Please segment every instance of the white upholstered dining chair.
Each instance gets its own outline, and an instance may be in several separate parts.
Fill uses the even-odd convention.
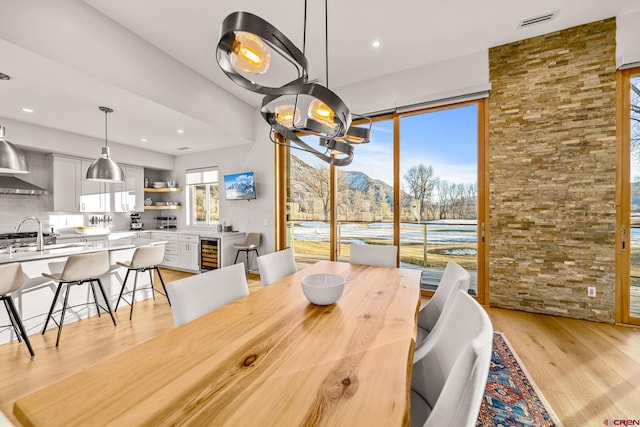
[[[166,285],[167,293],[171,300],[174,324],[177,327],[204,315],[232,301],[247,295],[249,291],[243,264],[235,264],[171,282]]]
[[[475,427],[488,378],[492,351],[493,329],[490,319],[484,310],[467,292],[460,290],[455,294],[451,308],[430,337],[430,345],[422,351],[417,348],[414,359],[411,394],[411,425],[431,427],[441,426],[460,427]]]
[[[288,248],[283,250],[258,257],[257,259],[262,286],[267,286],[274,282],[297,271],[293,252],[291,248]]]
[[[416,342],[416,348],[420,347],[424,341],[436,324],[444,309],[446,303],[448,299],[456,294],[458,290],[468,291],[470,280],[470,276],[467,270],[462,267],[454,261],[449,261],[444,270],[437,288],[432,298],[421,308],[418,319],[418,324]]]
[[[397,251],[398,250],[397,246],[391,245],[377,245],[365,244],[351,243],[349,261],[352,264],[358,264],[385,267],[396,267]]]

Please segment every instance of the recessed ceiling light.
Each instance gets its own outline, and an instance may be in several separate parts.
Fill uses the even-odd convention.
[[[31,108],[27,107],[23,107],[22,109],[21,107],[21,111],[25,112],[26,113],[32,113],[35,111]]]
[[[141,142],[148,142],[148,139],[146,138],[141,138]]]
[[[376,48],[380,47],[381,43],[379,40],[375,40],[374,42],[373,40],[372,47]]]
[[[182,129],[177,129],[177,133],[180,134],[184,134],[184,130]]]

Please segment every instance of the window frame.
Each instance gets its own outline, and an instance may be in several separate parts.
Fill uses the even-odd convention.
[[[186,169],[185,174],[186,204],[187,213],[186,216],[186,225],[191,226],[211,226],[219,223],[220,173],[217,166],[192,169]],[[204,185],[204,196],[205,222],[197,222],[195,217],[196,207],[196,192]],[[211,207],[212,203],[217,203],[217,218],[211,218]],[[211,191],[213,186],[217,187],[218,197],[212,202]]]

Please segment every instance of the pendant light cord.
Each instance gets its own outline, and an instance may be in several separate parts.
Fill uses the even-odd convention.
[[[108,132],[108,128],[107,124],[108,116],[108,111],[105,110],[105,146],[108,147],[108,136],[107,138]]]
[[[329,88],[329,78],[328,71],[329,70],[328,45],[328,0],[325,0],[325,61],[326,83],[326,87]]]
[[[307,21],[307,0],[305,0],[304,3],[304,7],[303,28],[303,47],[302,51],[303,55],[306,55],[306,41]]]

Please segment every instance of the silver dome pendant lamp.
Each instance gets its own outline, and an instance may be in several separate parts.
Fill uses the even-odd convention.
[[[0,124],[0,173],[7,173],[16,174],[29,173],[25,155],[20,149],[16,147],[5,138],[5,127]],[[0,72],[0,81],[7,81],[11,79],[9,75]]]
[[[92,163],[87,170],[86,179],[91,181],[104,182],[124,182],[125,175],[122,169],[110,156],[110,150],[108,146],[107,131],[107,117],[109,113],[113,112],[113,109],[100,105],[99,110],[105,112],[105,146],[103,147],[101,156]]]
[[[29,173],[25,155],[22,151],[5,139],[5,127],[0,125],[0,173],[9,173],[14,174]]]

